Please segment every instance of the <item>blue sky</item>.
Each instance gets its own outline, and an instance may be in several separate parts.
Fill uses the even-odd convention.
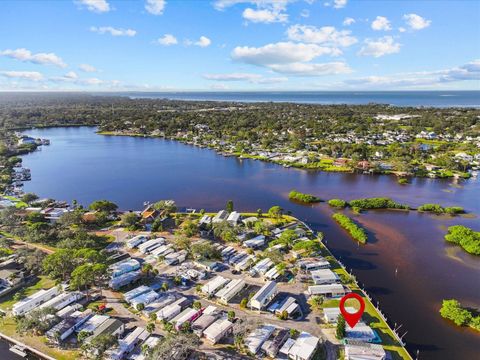
[[[147,0],[125,1],[105,0],[15,1],[3,0],[0,5],[0,90],[86,90],[99,91],[240,90],[433,90],[437,89],[480,90],[480,1],[471,1],[293,0]]]

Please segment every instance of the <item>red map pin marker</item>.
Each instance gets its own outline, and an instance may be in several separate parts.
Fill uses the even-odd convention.
[[[353,293],[353,292],[346,295],[340,300],[339,307],[340,311],[348,324],[352,329],[356,324],[357,324],[361,317],[365,309],[365,305],[364,301],[362,297],[356,293]],[[345,308],[345,304],[346,300],[351,299],[349,298],[355,299],[359,302],[360,306],[360,309],[355,313],[351,313],[347,312]]]

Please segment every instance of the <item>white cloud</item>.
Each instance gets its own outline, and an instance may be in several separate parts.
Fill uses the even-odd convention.
[[[161,45],[168,46],[178,44],[178,41],[176,37],[171,34],[165,34],[155,42]]]
[[[135,36],[137,32],[135,30],[129,29],[125,29],[110,27],[112,26],[98,27],[92,26],[91,28],[90,26],[90,31],[100,34],[105,34],[107,33],[113,36],[124,36],[131,37]]]
[[[300,16],[306,18],[308,18],[310,15],[310,11],[306,9],[305,9],[301,11]]]
[[[392,29],[390,21],[387,18],[383,16],[377,16],[375,20],[372,22],[371,27],[373,30],[378,31],[388,31]]]
[[[73,79],[77,79],[78,77],[78,75],[73,71],[71,71],[66,74],[65,75],[66,78]]]
[[[145,8],[150,14],[157,15],[162,15],[164,11],[166,3],[166,1],[164,0],[146,0]]]
[[[252,4],[262,8],[272,7],[277,8],[285,8],[288,3],[296,0],[216,0],[214,3],[214,8],[220,11],[222,11],[229,7],[239,4]]]
[[[82,7],[86,7],[87,9],[88,10],[93,12],[100,13],[109,12],[111,9],[109,3],[105,0],[77,0],[76,2]]]
[[[202,76],[207,80],[220,81],[226,81],[230,82],[239,81],[244,81],[257,84],[270,84],[284,82],[289,80],[284,77],[265,77],[261,75],[257,74],[249,73],[226,73],[222,74],[206,74]]]
[[[209,47],[207,46],[211,45],[211,41],[208,37],[204,36],[200,36],[199,40],[193,43],[195,45],[201,47]]]
[[[8,49],[6,50],[0,51],[0,56],[5,56],[21,61],[25,62],[29,62],[37,64],[48,65],[54,65],[63,68],[67,66],[63,60],[60,57],[53,53],[38,53],[34,54],[30,51],[24,48],[20,48],[15,50]]]
[[[431,20],[427,20],[424,18],[416,14],[411,13],[413,14],[407,14],[403,16],[404,19],[411,30],[420,30],[430,26],[431,22]]]
[[[43,75],[41,73],[33,71],[1,71],[0,74],[8,78],[14,78],[32,81],[39,81],[43,79]]]
[[[81,64],[80,66],[79,64],[79,69],[85,72],[95,72],[99,71],[93,66],[88,64]]]
[[[333,8],[337,9],[344,8],[347,4],[347,0],[333,0],[333,2],[325,2],[324,5],[327,6],[333,6]]]
[[[315,44],[310,44],[287,42],[281,42],[277,43],[269,44],[259,48],[244,46],[235,48],[232,53],[232,58],[235,60],[256,65],[265,65],[298,62],[303,62],[310,61],[316,57],[323,55],[340,55],[341,51],[335,48],[319,46]]]
[[[317,76],[331,74],[347,73],[351,71],[347,64],[342,62],[320,63],[309,62],[320,56],[325,55],[335,56],[342,54],[338,48],[324,46],[320,46],[316,44],[311,44],[287,42],[280,42],[278,43],[268,44],[259,48],[243,46],[244,47],[236,47],[232,52],[231,56],[233,60],[267,68],[278,73],[299,76]]]
[[[397,88],[401,87],[410,88],[420,87],[425,88],[436,86],[447,83],[465,81],[476,81],[480,80],[480,58],[461,66],[437,71],[428,71],[412,73],[407,73],[395,74],[388,76],[370,76],[346,80],[344,83],[348,85],[376,88]]]
[[[357,42],[357,39],[351,35],[351,31],[347,30],[338,30],[334,27],[330,26],[326,26],[319,28],[314,26],[300,25],[297,24],[289,27],[287,31],[287,35],[290,40],[305,42],[309,43],[324,44],[334,46],[347,47]]]
[[[348,17],[346,17],[343,22],[344,27],[345,26],[349,26],[355,23],[356,22],[354,18]]]
[[[376,40],[372,39],[365,39],[365,44],[360,50],[358,54],[360,55],[367,56],[380,57],[388,54],[399,53],[401,44],[395,42],[392,36],[385,36]]]
[[[277,72],[289,75],[302,76],[320,76],[338,74],[342,74],[351,73],[352,70],[346,63],[342,62],[316,63],[305,63],[295,62],[297,63],[281,64],[274,64],[270,66],[271,69]]]
[[[267,9],[256,9],[248,8],[244,10],[242,15],[245,20],[255,23],[266,23],[266,24],[278,22],[282,23],[288,21],[288,14],[285,13],[278,10],[272,9],[273,10]]]

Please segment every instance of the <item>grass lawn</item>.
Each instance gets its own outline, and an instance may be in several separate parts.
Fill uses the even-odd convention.
[[[56,359],[61,360],[66,360],[77,359],[81,357],[78,351],[70,350],[62,350],[55,348],[49,347],[46,342],[46,338],[43,336],[35,336],[30,334],[23,336],[18,335],[15,330],[16,326],[14,319],[11,317],[7,317],[0,319],[0,332],[6,335],[16,339]]]
[[[47,289],[53,287],[55,284],[55,282],[49,278],[45,276],[39,276],[39,280],[34,284],[24,288],[24,292],[25,296],[29,296],[38,291],[42,289]],[[0,299],[0,309],[8,312],[17,301],[13,299],[15,293],[12,293]]]
[[[352,291],[362,296],[365,303],[365,310],[363,315],[363,319],[371,328],[375,330],[382,341],[382,345],[384,349],[391,352],[393,360],[411,360],[412,358],[401,344],[398,343],[395,336],[389,327],[381,317],[371,302],[364,295],[361,289],[353,282],[348,285]],[[335,262],[331,269],[339,275],[350,276],[347,271]],[[339,304],[339,299],[332,299],[324,302],[322,307],[337,307]],[[353,299],[349,299],[346,303],[347,306],[352,306],[357,309],[359,305],[357,301]],[[331,255],[327,248],[322,244],[323,249],[322,253],[326,256]]]

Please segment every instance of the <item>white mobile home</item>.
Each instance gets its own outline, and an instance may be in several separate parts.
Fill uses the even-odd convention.
[[[256,354],[261,347],[264,342],[269,338],[276,328],[274,325],[265,324],[259,327],[252,332],[245,338],[244,342],[246,347],[252,354]]]
[[[313,295],[320,295],[324,296],[328,298],[336,298],[344,296],[346,294],[346,290],[342,284],[330,284],[328,285],[321,285],[309,286],[308,289],[308,294],[312,296]]]
[[[140,269],[140,264],[137,260],[133,259],[130,258],[113,264],[109,266],[108,270],[111,272],[111,277],[113,278],[118,277],[129,272],[135,271]]]
[[[119,276],[111,279],[109,282],[109,287],[115,290],[116,290],[126,285],[133,283],[133,282],[139,280],[142,275],[142,274],[141,270],[137,270],[135,271],[129,272]]]
[[[126,244],[128,248],[132,249],[145,242],[148,240],[148,236],[144,235],[138,235],[134,237],[128,240],[127,240]]]
[[[254,309],[261,310],[268,305],[278,293],[277,285],[275,281],[269,281],[251,298],[250,303],[250,307]]]
[[[150,253],[150,252],[159,247],[165,244],[166,242],[165,238],[157,238],[146,241],[142,244],[138,246],[138,249],[141,253],[146,254]]]
[[[230,281],[230,280],[219,275],[214,278],[202,286],[201,290],[204,294],[208,295],[212,295],[220,289],[226,284]]]
[[[319,269],[317,270],[311,271],[311,275],[314,283],[317,285],[331,284],[335,283],[339,281],[339,276],[331,270],[329,269]]]
[[[51,307],[57,310],[61,310],[62,309],[68,305],[79,300],[85,296],[83,293],[76,291],[72,292],[66,292],[62,293],[51,299],[42,304],[39,308],[44,308]]]
[[[325,308],[323,309],[324,317],[325,322],[330,323],[336,323],[339,315],[341,314],[339,307],[335,307],[331,308]],[[350,313],[354,313],[358,310],[352,307],[346,307],[345,310]]]
[[[296,340],[294,345],[290,349],[288,355],[290,359],[295,360],[308,360],[312,359],[319,344],[319,338],[316,337],[306,332],[302,332]]]
[[[221,340],[225,336],[233,331],[233,323],[225,319],[221,319],[214,322],[207,328],[203,331],[203,335],[207,340],[213,344],[215,344]]]
[[[140,295],[148,292],[152,290],[149,286],[142,285],[129,291],[124,294],[124,297],[125,301],[130,303],[134,298]]]
[[[239,292],[244,288],[246,284],[244,280],[242,279],[236,279],[234,280],[233,280],[229,283],[222,289],[215,294],[215,295],[222,303],[226,304]]]
[[[30,296],[18,302],[13,306],[12,311],[13,315],[17,316],[26,314],[28,312],[36,308],[45,302],[57,296],[60,292],[59,288],[55,286],[47,290],[42,289]]]

